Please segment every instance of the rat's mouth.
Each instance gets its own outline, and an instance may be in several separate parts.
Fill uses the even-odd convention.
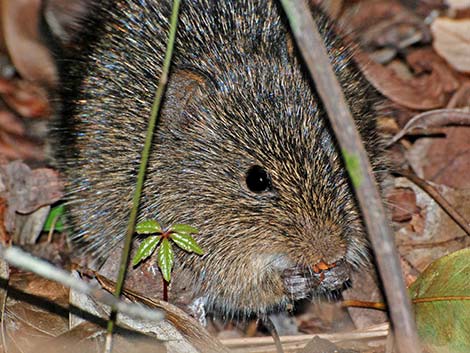
[[[281,275],[283,280],[286,293],[292,300],[297,300],[305,298],[316,292],[332,292],[342,289],[344,285],[350,278],[351,267],[346,261],[341,260],[331,264],[327,264],[322,261],[313,266],[304,266],[298,265],[284,270]]]

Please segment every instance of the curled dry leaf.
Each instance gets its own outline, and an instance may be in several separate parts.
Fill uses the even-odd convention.
[[[55,82],[57,74],[50,54],[43,43],[39,38],[39,21],[40,7],[43,1],[37,0],[16,0],[14,1],[2,1],[1,23],[4,36],[5,43],[13,63],[22,76],[31,81],[39,81],[51,84]]]
[[[445,126],[455,125],[470,126],[470,112],[456,109],[440,109],[421,113],[417,115],[409,121],[403,128],[403,129],[394,136],[387,145],[389,146],[396,142],[403,137],[415,129],[426,129]]]
[[[51,204],[59,200],[63,194],[63,186],[58,176],[57,172],[51,169],[44,168],[32,170],[25,164],[19,161],[15,161],[5,165],[0,166],[1,195],[6,199],[8,208],[7,209],[5,220],[6,230],[12,231],[14,224],[15,213],[28,214],[33,212],[42,206]]]
[[[457,70],[461,72],[470,72],[470,19],[461,19],[461,20],[445,18],[437,18],[431,26],[431,30],[434,37],[433,46],[437,53],[447,61]]]
[[[69,323],[67,307],[69,307],[69,290],[54,282],[39,278],[34,275],[15,272],[11,275],[8,294],[13,294],[6,300],[5,313],[3,322],[5,335],[2,343],[6,346],[5,351],[14,352],[80,353],[81,352],[94,353],[102,352],[106,334],[106,330],[98,324],[81,320],[81,324],[70,328]],[[151,353],[167,352],[162,342],[152,337],[129,330],[119,328],[113,338],[113,352],[120,353],[128,352]],[[83,316],[79,314],[71,316],[77,320]],[[16,293],[22,293],[19,297]],[[91,318],[90,313],[86,317]]]
[[[361,46],[370,50],[381,48],[396,49],[402,49],[418,42],[425,43],[430,41],[431,36],[429,31],[420,18],[416,16],[413,12],[406,9],[402,4],[397,1],[361,1],[358,5],[350,7],[342,17],[341,21],[341,25],[346,28],[354,36],[360,33],[356,40]]]
[[[355,59],[372,85],[388,98],[397,103],[411,109],[422,110],[436,109],[445,106],[449,98],[450,94],[458,88],[459,84],[453,73],[438,56],[429,51],[420,50],[418,55],[410,56],[410,64],[418,71],[426,71],[431,70],[430,74],[423,74],[408,80],[398,76],[397,73],[378,64],[371,61],[366,54],[358,51],[355,56]]]

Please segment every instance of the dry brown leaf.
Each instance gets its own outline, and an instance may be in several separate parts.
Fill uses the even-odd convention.
[[[437,18],[431,26],[431,30],[434,37],[433,46],[437,53],[453,66],[457,70],[461,72],[470,72],[470,19],[461,19]]]
[[[422,129],[430,131],[434,128],[448,126],[470,126],[470,112],[466,110],[454,109],[438,109],[421,113],[409,120],[402,130],[397,133],[388,143],[389,146],[395,143],[409,133],[416,129]]]
[[[372,85],[384,95],[393,101],[409,109],[424,110],[434,109],[445,106],[451,93],[459,87],[459,83],[450,69],[443,64],[441,59],[427,51],[426,60],[421,59],[417,60],[411,55],[412,60],[411,64],[415,64],[417,69],[424,64],[432,70],[429,74],[425,74],[413,77],[412,79],[405,79],[397,75],[397,73],[378,64],[373,62],[363,53],[357,52],[355,58],[365,75]]]
[[[396,222],[402,222],[406,221],[411,220],[413,215],[419,211],[416,204],[416,196],[412,189],[406,188],[395,188],[389,192],[387,196],[387,200],[390,205],[389,210],[392,220]]]
[[[38,277],[33,274],[13,271],[9,284],[5,316],[2,322],[5,328],[6,338],[6,345],[9,352],[42,353],[102,352],[106,333],[106,329],[96,323],[86,322],[70,330],[69,325],[68,299],[69,293],[68,289],[57,283]],[[115,330],[114,343],[115,347],[113,351],[123,353],[132,351],[139,352],[167,352],[162,344],[156,339],[137,332],[124,329],[119,327]]]
[[[9,160],[44,160],[44,153],[42,145],[25,137],[7,133],[0,130],[0,156]]]
[[[67,307],[68,291],[63,286],[51,281],[41,278],[29,273],[17,272],[13,271],[10,277],[7,302],[4,323],[6,331],[6,342],[8,351],[17,351],[12,348],[14,347],[22,352],[32,353],[52,338],[66,332],[68,328]]]
[[[466,107],[469,105],[470,99],[470,80],[466,79],[467,80],[463,80],[461,85],[449,101],[447,107],[449,109]]]
[[[28,118],[43,118],[50,115],[50,108],[46,93],[44,89],[34,85],[29,82],[21,80],[8,80],[0,78],[0,93],[4,101],[10,108],[23,117]]]
[[[39,81],[53,84],[56,80],[57,73],[50,54],[43,43],[39,38],[39,19],[41,0],[2,0],[2,28],[5,42],[11,58],[17,70],[21,73],[22,77],[32,81]]]
[[[0,176],[1,186],[0,191],[7,202],[8,208],[6,212],[5,223],[7,231],[12,231],[14,226],[14,221],[16,212],[24,214],[28,214],[45,205],[49,205],[59,200],[63,195],[63,186],[58,176],[57,172],[51,169],[44,168],[32,170],[25,164],[19,161],[15,161],[8,164],[0,166]]]
[[[459,10],[463,9],[470,8],[470,1],[468,0],[445,0],[446,3],[450,9]]]
[[[18,117],[10,112],[6,111],[0,111],[0,129],[8,133],[19,135],[21,135],[25,134],[25,129],[24,127],[19,120]]]
[[[10,160],[20,159],[23,160],[44,160],[44,149],[40,140],[44,137],[46,129],[45,126],[46,122],[43,118],[47,117],[50,113],[50,107],[44,90],[28,82],[17,79],[9,80],[0,78],[0,95],[3,101],[0,105],[0,155]]]
[[[409,225],[403,227],[396,232],[396,240],[401,257],[416,270],[420,272],[424,270],[430,263],[439,258],[454,251],[470,246],[470,238],[465,233],[434,200],[418,187],[406,179],[398,177],[395,181],[396,187],[400,187],[411,188],[415,192],[418,206],[420,210],[419,218],[417,214]],[[432,184],[452,206],[456,209],[463,215],[468,216],[470,213],[470,189],[453,189],[442,185]]]
[[[105,344],[106,333],[106,329],[99,325],[89,322],[85,322],[52,340],[42,347],[41,353],[101,353]],[[113,353],[127,353],[131,352],[148,353],[168,353],[168,351],[161,342],[156,339],[134,331],[117,328],[113,336]]]
[[[357,42],[368,51],[380,48],[386,48],[403,49],[415,43],[429,43],[431,36],[428,29],[420,18],[406,8],[398,1],[378,1],[370,0],[358,2],[358,4],[350,7],[343,15],[341,20],[341,26],[347,28],[346,32],[350,33],[355,37]]]
[[[442,129],[446,134],[446,138],[421,138],[413,144],[412,148],[407,151],[406,155],[409,162],[416,174],[420,177],[438,184],[442,184],[456,188],[470,188],[470,180],[467,175],[470,175],[470,127],[448,127]]]
[[[51,204],[59,200],[62,196],[62,184],[58,177],[58,173],[51,169],[43,168],[32,170],[25,164],[19,161],[15,161],[5,166],[2,170],[2,177],[6,177],[7,193],[9,197],[6,201],[9,201],[9,207],[14,207],[17,212],[24,214],[30,213],[42,206]]]

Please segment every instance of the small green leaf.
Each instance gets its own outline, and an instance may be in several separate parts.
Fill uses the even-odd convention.
[[[136,233],[141,234],[149,234],[162,233],[162,227],[156,220],[152,219],[150,220],[146,220],[141,222],[137,224],[136,229]]]
[[[159,242],[161,238],[161,236],[151,236],[142,241],[134,257],[132,262],[133,266],[135,266],[139,263],[147,258],[153,253]]]
[[[174,224],[170,229],[170,231],[180,234],[188,234],[186,235],[192,234],[196,234],[199,232],[198,229],[195,228],[191,226],[184,224]]]
[[[195,240],[195,239],[188,234],[176,233],[170,233],[170,238],[182,249],[188,252],[193,252],[199,255],[201,255],[204,253]]]
[[[173,265],[174,257],[174,253],[171,245],[168,239],[164,238],[158,250],[158,265],[161,270],[163,277],[165,281],[170,282],[171,276],[171,272]]]
[[[64,224],[63,220],[65,213],[65,208],[63,204],[61,204],[61,205],[53,207],[50,211],[43,227],[43,230],[47,232],[51,230],[53,227],[53,230],[60,232],[62,232],[64,228]]]

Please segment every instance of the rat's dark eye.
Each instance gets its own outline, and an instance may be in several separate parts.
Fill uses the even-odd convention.
[[[246,177],[246,184],[250,191],[257,193],[260,193],[269,190],[271,187],[271,179],[269,175],[265,169],[260,166],[255,165],[250,168],[247,172]]]

